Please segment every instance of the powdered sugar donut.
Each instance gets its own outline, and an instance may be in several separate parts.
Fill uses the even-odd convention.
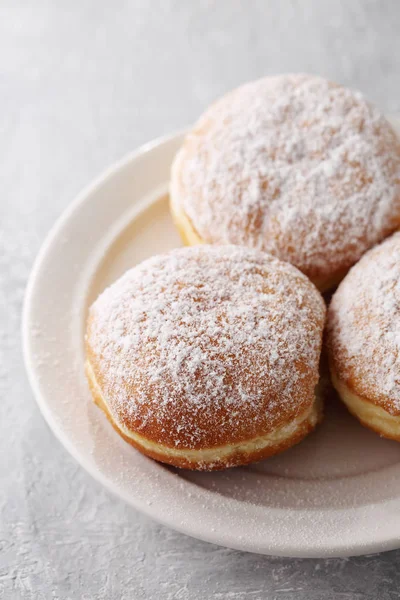
[[[332,380],[339,394],[352,413],[364,424],[384,436],[400,441],[400,233],[393,236],[364,255],[360,262],[352,268],[334,295],[329,309],[328,326],[328,342]]]
[[[319,77],[300,74],[269,77],[247,84],[226,95],[210,107],[187,136],[173,163],[170,192],[172,214],[186,244],[211,243],[233,243],[263,250],[295,265],[323,291],[337,283],[364,252],[397,229],[400,224],[400,144],[390,125],[380,113],[363,99],[360,94]]]
[[[315,393],[326,305],[314,285],[293,266],[265,254],[235,246],[199,246],[180,249],[150,259],[132,269],[99,296],[90,309],[87,326],[86,345],[87,356],[86,371],[95,401],[101,406],[120,435],[143,453],[161,461],[184,468],[212,470],[248,463],[281,451],[298,442],[315,427],[320,417],[321,407]]]

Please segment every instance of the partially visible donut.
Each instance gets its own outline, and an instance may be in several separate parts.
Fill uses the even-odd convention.
[[[383,436],[400,441],[400,233],[393,236],[364,255],[362,259],[352,268],[335,293],[331,302],[328,313],[328,346],[332,381],[343,401],[354,415],[365,425]]]
[[[319,377],[318,369],[325,315],[325,304],[315,286],[294,267],[266,254],[235,246],[204,246],[180,249],[150,259],[132,269],[99,296],[90,309],[86,337],[86,371],[94,399],[105,412],[118,433],[143,453],[162,462],[191,469],[213,470],[250,463],[281,451],[298,442],[315,427],[321,416],[321,406],[315,392]]]
[[[330,289],[341,280],[351,266],[371,247],[400,227],[400,144],[392,128],[385,118],[358,93],[316,76],[298,74],[269,77],[246,84],[223,97],[209,108],[187,136],[173,164],[170,190],[171,212],[186,244],[211,243],[244,245],[268,252],[295,265],[322,290]]]

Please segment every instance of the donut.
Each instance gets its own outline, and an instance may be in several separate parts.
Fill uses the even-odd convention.
[[[149,259],[130,270],[100,295],[89,310],[86,335],[86,373],[94,400],[104,411],[118,433],[128,442],[147,456],[177,467],[200,470],[216,470],[257,461],[294,445],[314,429],[321,417],[321,403],[315,390],[318,382],[318,368],[326,306],[316,287],[293,266],[258,251],[236,246],[201,246],[179,249]]]
[[[327,341],[332,381],[339,395],[350,411],[364,425],[377,432],[382,436],[400,441],[400,234],[397,233],[365,254],[361,260],[351,269],[334,294],[328,311],[327,334]]]
[[[310,278],[322,292],[337,284],[366,251],[400,227],[400,144],[391,126],[377,110],[364,100],[361,94],[319,77],[303,74],[268,77],[247,84],[227,94],[209,108],[186,137],[173,162],[170,186],[170,201],[171,213],[185,244],[191,245],[203,243],[243,245],[267,252],[294,265]]]

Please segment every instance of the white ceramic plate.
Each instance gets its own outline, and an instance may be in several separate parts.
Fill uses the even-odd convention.
[[[59,220],[45,242],[35,264],[27,290],[23,322],[24,353],[29,377],[41,410],[56,436],[87,471],[111,491],[151,517],[177,530],[204,540],[233,548],[265,554],[306,557],[343,556],[375,552],[400,546],[400,444],[382,439],[362,427],[337,404],[328,405],[325,423],[303,443],[282,455],[251,466],[217,473],[198,473],[175,470],[157,463],[141,455],[119,437],[91,401],[84,375],[83,331],[88,306],[105,287],[119,277],[127,269],[147,257],[181,245],[169,215],[166,195],[171,161],[183,138],[179,134],[145,146],[108,171],[77,198]]]

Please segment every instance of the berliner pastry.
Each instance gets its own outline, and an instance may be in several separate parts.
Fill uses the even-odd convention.
[[[351,412],[365,425],[383,436],[400,441],[400,233],[393,236],[364,255],[360,262],[352,268],[334,295],[328,311],[328,346],[332,381],[341,398]]]
[[[188,469],[213,470],[250,463],[281,451],[298,442],[312,430],[320,419],[321,407],[315,393],[326,306],[315,286],[293,266],[260,252],[235,246],[203,246],[180,249],[149,259],[132,269],[99,296],[90,309],[87,325],[86,346],[87,357],[86,370],[94,400],[102,408],[117,431],[124,439],[145,454],[160,461]]]
[[[389,122],[358,93],[316,76],[298,74],[268,77],[245,85],[229,93],[210,107],[187,136],[173,163],[170,190],[171,211],[185,243],[189,245],[207,243],[243,245],[265,251],[293,264],[304,273],[323,291],[336,285],[355,262],[371,247],[395,231],[400,226],[400,144]]]

